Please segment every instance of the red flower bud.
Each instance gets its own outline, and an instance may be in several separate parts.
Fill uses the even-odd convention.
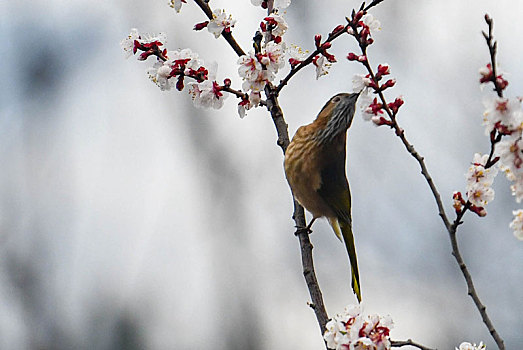
[[[325,50],[330,48],[332,46],[331,42],[327,42],[329,41],[326,42],[321,45],[321,49]]]
[[[381,76],[390,74],[390,67],[387,65],[383,65],[379,64],[377,69],[378,71],[377,73]]]
[[[496,84],[501,90],[505,89],[508,85],[509,84],[508,81],[503,78],[502,75],[498,75],[496,78]]]
[[[353,61],[358,60],[358,58],[359,56],[351,52],[352,53],[348,53],[347,58],[349,61]]]
[[[365,12],[363,11],[358,11],[354,17],[354,21],[356,22],[360,21],[360,19],[364,16]]]
[[[198,23],[194,26],[193,30],[198,31],[203,29],[206,28],[209,23],[209,21],[205,21],[205,22]]]
[[[178,80],[176,84],[176,88],[178,91],[182,91],[184,87],[184,76],[182,75],[181,74],[178,78]]]
[[[320,48],[320,45],[322,36],[320,34],[316,34],[314,40],[315,40],[315,44],[317,48]]]
[[[383,89],[387,88],[392,87],[395,85],[396,81],[395,79],[390,79],[386,81],[382,86]]]
[[[336,26],[330,34],[330,35],[334,35],[339,33],[340,32],[344,30],[345,26],[341,25],[337,25],[339,26]]]

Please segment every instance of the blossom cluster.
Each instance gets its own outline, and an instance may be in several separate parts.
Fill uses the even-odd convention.
[[[390,329],[394,326],[390,316],[382,317],[378,315],[364,315],[361,304],[358,305],[350,305],[346,307],[342,313],[338,314],[327,323],[324,338],[327,343],[327,347],[338,350],[361,350],[365,349],[380,350],[387,350],[391,348],[391,343],[389,337]]]
[[[495,89],[498,95],[484,100],[485,111],[483,117],[483,124],[485,127],[485,133],[490,136],[490,140],[493,148],[495,147],[494,157],[486,167],[493,166],[495,163],[512,183],[511,187],[512,193],[519,204],[523,199],[523,110],[521,98],[513,98],[511,99],[503,97],[501,93],[509,84],[502,74],[495,74],[492,66],[490,63],[483,67],[479,70],[481,86],[490,82],[494,84]],[[510,225],[514,231],[514,235],[519,239],[523,239],[522,210],[513,211],[514,219]],[[485,197],[489,197],[488,192]],[[469,201],[472,201],[469,195]]]
[[[284,66],[286,46],[282,38],[288,28],[286,20],[276,12],[268,16],[260,23],[260,27],[264,40],[260,40],[256,50],[252,50],[238,59],[238,73],[243,80],[242,88],[247,94],[238,105],[238,112],[242,118],[245,114],[246,110],[258,106],[261,100],[261,94],[264,89],[266,84],[274,81],[276,73]]]
[[[476,153],[470,166],[467,173],[465,175],[467,182],[467,189],[466,193],[468,200],[470,203],[470,210],[481,216],[485,216],[487,214],[484,208],[488,203],[494,199],[495,192],[492,188],[493,181],[498,172],[498,168],[488,164],[489,160],[489,154],[482,155]],[[462,208],[466,203],[459,192],[455,192],[453,196],[454,202],[454,207],[457,213],[461,212]]]
[[[383,78],[391,73],[389,64],[379,64],[375,73],[371,71],[365,52],[367,47],[373,43],[372,32],[380,29],[381,23],[370,14],[366,14],[363,10],[352,14],[347,31],[350,35],[354,36],[359,43],[362,50],[362,55],[351,52],[348,53],[346,58],[350,61],[360,62],[366,67],[369,72],[368,74],[358,74],[353,76],[353,91],[361,93],[359,100],[360,107],[364,120],[373,122],[376,126],[385,125],[392,126],[393,121],[386,117],[391,114],[394,118],[400,107],[405,103],[401,96],[396,98],[392,103],[385,103],[381,101],[381,97],[372,97],[372,94],[378,95],[387,89],[392,87],[396,84],[396,80],[392,78],[382,83]]]
[[[486,345],[482,343],[481,341],[479,345],[468,343],[470,342],[464,342],[460,344],[459,348],[456,348],[456,350],[486,350]]]
[[[140,34],[136,28],[133,28],[128,36],[121,41],[120,45],[124,52],[127,59],[134,54],[136,54],[139,50],[143,52],[138,56],[138,60],[145,61],[150,55],[161,55],[166,53],[166,49],[163,47],[166,42],[166,37],[165,33],[160,33],[155,36],[147,34]]]
[[[507,177],[512,183],[511,190],[519,204],[523,198],[523,111],[520,99],[512,99],[497,97],[485,100],[484,124],[488,133],[498,132],[499,139],[496,149],[496,154],[500,159],[500,167]]]
[[[145,60],[150,56],[156,56],[156,62],[147,71],[148,76],[152,82],[159,86],[162,91],[170,90],[174,87],[181,92],[185,88],[185,77],[191,78],[189,92],[193,98],[193,102],[196,107],[221,108],[226,97],[222,91],[225,86],[219,85],[216,81],[216,72],[217,68],[214,64],[210,70],[206,68],[202,59],[200,59],[198,54],[189,49],[185,49],[170,51],[163,47],[166,39],[164,34],[158,36],[142,35],[134,28],[126,39],[121,42],[121,46],[128,57],[140,51],[143,51],[138,57],[139,60]]]

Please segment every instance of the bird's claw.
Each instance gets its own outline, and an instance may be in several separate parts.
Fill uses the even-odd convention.
[[[296,225],[295,228],[296,228],[295,235],[296,236],[297,236],[303,233],[307,234],[311,234],[312,232],[310,226],[305,226],[307,227],[301,226]]]

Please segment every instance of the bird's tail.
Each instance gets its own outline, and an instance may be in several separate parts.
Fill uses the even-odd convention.
[[[356,295],[359,302],[361,302],[361,296],[359,278],[359,274],[354,239],[351,224],[341,221],[332,222],[332,219],[331,224],[337,236],[341,241],[340,232],[346,247],[350,262],[351,268],[351,283],[353,290]]]

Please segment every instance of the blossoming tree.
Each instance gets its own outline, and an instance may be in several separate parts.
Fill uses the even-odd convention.
[[[466,189],[463,194],[458,191],[453,193],[454,220],[445,212],[443,201],[422,157],[408,140],[396,117],[405,101],[401,96],[395,96],[393,100],[386,99],[397,80],[389,77],[392,68],[386,63],[378,64],[375,70],[370,63],[366,49],[375,42],[371,34],[380,29],[380,22],[368,12],[384,0],[375,0],[349,13],[345,24],[338,25],[324,38],[320,35],[314,36],[314,48],[308,52],[295,45],[287,45],[283,38],[289,28],[284,16],[292,0],[251,0],[253,5],[268,10],[253,40],[253,49],[245,53],[232,34],[236,21],[222,9],[212,10],[207,0],[193,0],[209,19],[194,25],[196,31],[207,29],[216,38],[223,37],[239,57],[237,62],[241,88],[232,78],[218,79],[216,65],[207,65],[192,49],[168,50],[165,33],[154,36],[140,33],[135,28],[120,44],[127,56],[136,55],[139,61],[153,62],[147,73],[150,80],[162,90],[188,91],[196,108],[222,108],[224,99],[231,95],[238,99],[237,110],[242,119],[251,108],[265,108],[271,115],[278,134],[278,145],[285,151],[289,143],[287,127],[278,99],[279,94],[291,78],[305,67],[312,65],[317,79],[327,74],[331,65],[337,62],[337,58],[328,51],[339,36],[350,35],[358,44],[359,52],[349,52],[345,59],[362,65],[364,73],[353,77],[353,90],[360,93],[359,105],[363,118],[377,126],[389,127],[399,139],[409,154],[416,160],[436,202],[439,214],[449,235],[453,254],[467,284],[468,292],[499,349],[504,349],[504,344],[488,315],[474,286],[472,278],[460,253],[456,233],[468,211],[479,216],[486,216],[486,205],[494,199],[493,181],[500,169],[512,183],[512,191],[518,203],[523,199],[523,112],[521,99],[503,97],[508,83],[496,66],[496,43],[493,38],[493,23],[489,15],[485,16],[488,32],[484,34],[490,55],[490,62],[480,69],[479,84],[493,87],[495,95],[485,100],[484,127],[489,138],[490,150],[487,154],[476,153],[466,174]],[[312,301],[311,306],[315,313],[327,347],[333,349],[389,349],[393,347],[409,346],[421,349],[430,349],[411,340],[404,341],[390,340],[390,334],[393,324],[391,316],[365,315],[362,305],[350,305],[333,317],[329,317],[325,309],[320,288],[316,279],[310,242],[303,208],[295,201],[294,219],[301,248],[304,274]],[[510,224],[516,238],[523,241],[523,208],[513,212],[515,218]],[[463,342],[458,350],[484,350],[486,345]],[[188,4],[186,0],[171,0],[170,5],[178,13]],[[288,63],[290,71],[278,81],[277,76]]]

